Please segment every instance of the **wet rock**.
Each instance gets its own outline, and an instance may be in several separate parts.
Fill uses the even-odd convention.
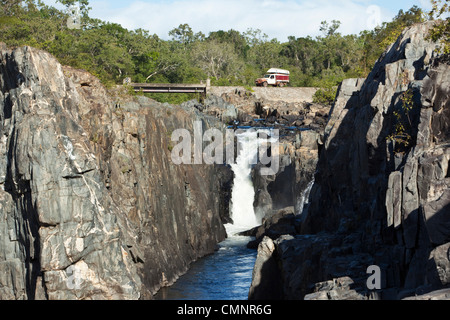
[[[221,121],[227,124],[232,122],[234,120],[238,119],[239,114],[237,108],[232,104],[227,102],[220,97],[213,95],[208,95],[203,101],[202,103],[194,99],[195,100],[188,101],[181,104],[181,107],[186,108],[195,108],[204,114],[212,116],[217,118]]]
[[[269,217],[279,210],[293,205],[295,214],[298,215],[302,213],[304,201],[302,197],[313,179],[319,157],[320,133],[313,130],[300,130],[291,135],[280,138],[280,168],[275,175],[267,176],[261,176],[259,173],[260,163],[253,168],[252,176],[255,192],[255,198],[254,205],[256,214],[260,217]]]
[[[440,289],[442,290],[437,290],[432,292],[421,295],[418,295],[411,297],[404,298],[403,300],[450,300],[450,289]]]

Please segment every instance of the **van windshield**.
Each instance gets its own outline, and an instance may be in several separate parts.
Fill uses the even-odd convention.
[[[267,74],[263,77],[266,78],[270,78],[270,76],[271,75]]]

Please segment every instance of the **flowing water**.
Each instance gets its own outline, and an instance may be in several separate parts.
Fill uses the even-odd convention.
[[[302,215],[304,210],[305,206],[309,204],[309,196],[313,186],[315,182],[314,177],[313,180],[309,182],[307,186],[298,199],[298,210],[297,215]]]
[[[213,254],[203,258],[192,264],[187,273],[179,278],[171,287],[162,288],[155,297],[155,299],[176,300],[246,300],[252,279],[252,273],[254,264],[256,257],[256,251],[245,247],[251,237],[235,236],[231,236],[219,244],[219,249]],[[230,232],[229,225],[226,232]]]
[[[253,205],[255,195],[251,178],[252,163],[256,165],[258,149],[258,137],[256,131],[249,131],[237,135],[240,146],[236,162],[231,166],[235,176],[232,191],[231,216],[234,223],[225,225],[228,237],[225,241],[219,243],[219,249],[213,254],[193,263],[187,273],[179,278],[172,286],[161,289],[154,299],[181,300],[246,300],[251,283],[254,263],[256,259],[256,250],[248,249],[245,245],[253,238],[236,235],[242,231],[248,230],[260,224],[259,220],[255,215]]]
[[[257,163],[258,149],[259,140],[258,139],[257,132],[253,130],[250,130],[237,135],[238,141],[238,155],[236,159],[236,163],[231,165],[234,175],[233,187],[231,201],[231,215],[234,225],[243,228],[251,229],[259,224],[259,222],[255,214],[253,205],[255,194],[254,188],[251,175],[252,165]]]

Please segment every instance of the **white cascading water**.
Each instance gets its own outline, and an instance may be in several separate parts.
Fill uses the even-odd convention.
[[[243,149],[238,150],[238,155],[236,159],[236,163],[231,165],[233,171],[235,176],[234,178],[232,194],[232,217],[235,227],[239,226],[252,228],[258,224],[253,205],[255,193],[251,176],[252,163],[256,163],[256,159],[258,150],[258,144],[257,133],[254,131],[250,131],[237,135],[238,141]]]
[[[240,147],[238,151],[238,155],[236,159],[236,163],[231,165],[234,175],[231,203],[231,217],[233,220],[233,224],[226,226],[228,231],[232,231],[236,232],[248,230],[261,224],[261,221],[256,217],[253,204],[255,195],[254,187],[251,176],[252,165],[257,163],[258,149],[259,141],[258,136],[258,132],[254,130],[250,130],[242,133],[236,134]]]
[[[315,181],[313,177],[313,180],[309,182],[307,186],[303,192],[302,193],[298,200],[298,210],[297,215],[302,215],[305,205],[309,203],[309,196]]]

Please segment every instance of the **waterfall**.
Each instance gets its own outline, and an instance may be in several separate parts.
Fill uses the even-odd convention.
[[[252,164],[256,164],[258,152],[258,133],[252,129],[238,134],[236,133],[238,149],[238,153],[235,164],[230,165],[234,173],[234,178],[231,201],[231,217],[233,220],[233,224],[236,228],[249,229],[259,225],[255,214],[253,205],[255,193],[251,176]]]
[[[302,215],[303,211],[304,211],[305,205],[309,203],[309,197],[310,193],[315,181],[314,178],[308,184],[297,201],[298,201],[298,210],[297,215]]]
[[[261,163],[262,165],[258,174],[265,175],[274,175],[279,169],[279,133],[277,129],[269,128],[246,128],[247,130],[240,129],[233,134],[237,140],[237,156],[235,161],[231,165],[234,176],[231,198],[230,213],[233,223],[225,226],[228,234],[234,234],[240,231],[245,231],[261,225],[261,217],[257,217],[254,211],[254,204],[255,193],[252,178],[252,166]]]

